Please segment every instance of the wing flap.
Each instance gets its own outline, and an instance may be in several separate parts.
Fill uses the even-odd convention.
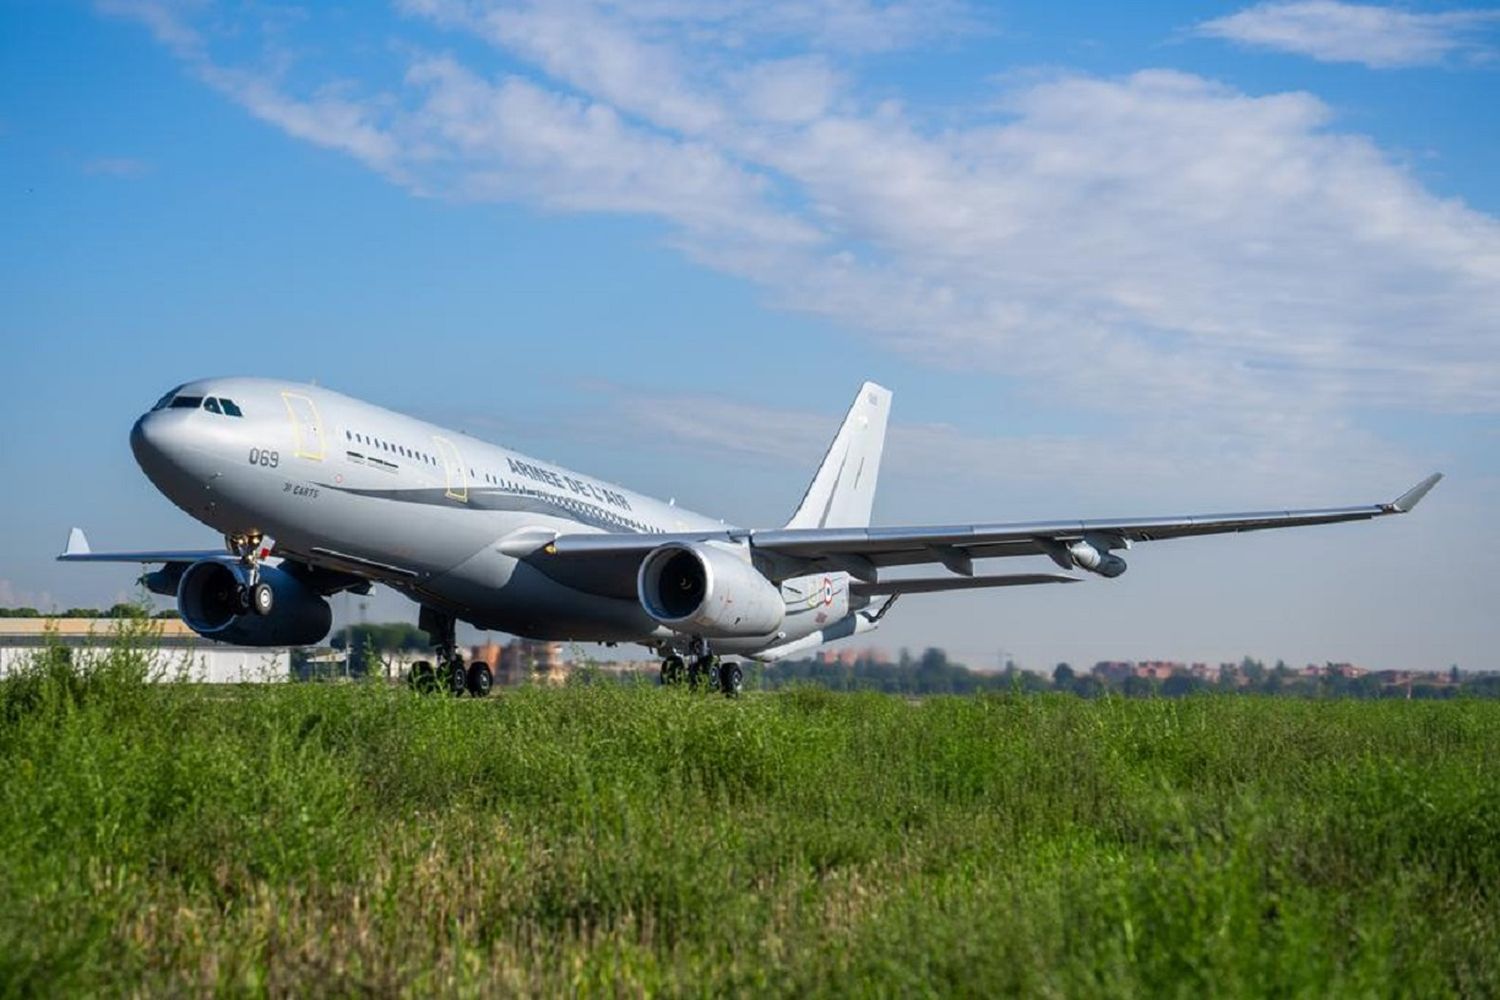
[[[875,596],[943,592],[962,590],[1061,583],[1073,583],[1082,582],[1080,578],[1063,574],[1042,573],[1038,574],[1016,574],[964,577],[915,578],[882,580],[874,583],[850,582],[850,592],[856,596]]]

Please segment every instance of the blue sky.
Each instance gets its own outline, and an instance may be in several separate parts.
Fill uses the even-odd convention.
[[[144,482],[124,443],[130,421],[168,385],[230,371],[321,382],[750,525],[784,520],[861,378],[882,380],[897,396],[876,518],[887,523],[1192,512],[1386,499],[1434,468],[1450,475],[1416,516],[1395,522],[1142,547],[1123,579],[1054,591],[907,599],[875,639],[886,646],[940,644],[980,666],[1008,651],[1029,667],[1116,657],[1354,659],[1373,666],[1500,667],[1492,534],[1500,489],[1500,122],[1500,9],[1474,4],[1057,4],[678,2],[287,4],[201,0],[0,3],[0,324],[7,376],[0,402],[0,603],[106,603],[128,587],[130,573],[51,563],[71,523],[87,526],[97,546],[210,542]],[[386,595],[371,614],[408,614],[404,601]]]

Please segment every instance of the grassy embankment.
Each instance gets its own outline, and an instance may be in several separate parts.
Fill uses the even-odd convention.
[[[86,680],[56,669],[0,685],[0,992],[14,994],[90,991],[450,992],[885,993],[1202,994],[1500,993],[1500,702],[1332,703],[1246,699],[1087,702],[1063,696],[903,699],[802,691],[730,701],[677,691],[606,686],[508,692],[481,703],[373,686],[292,686],[222,690],[141,683],[142,658],[126,644]]]

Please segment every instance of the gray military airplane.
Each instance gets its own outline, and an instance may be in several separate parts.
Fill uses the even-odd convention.
[[[1334,508],[1188,516],[910,527],[869,526],[892,393],[873,382],[863,384],[800,504],[784,528],[747,530],[320,387],[256,378],[219,378],[187,383],[168,392],[131,429],[131,449],[147,477],[178,507],[226,537],[224,550],[93,553],[81,529],[73,528],[61,560],[161,564],[141,580],[154,593],[175,597],[184,622],[206,638],[247,645],[305,645],[320,641],[331,628],[330,595],[385,583],[420,604],[419,624],[432,638],[437,666],[418,664],[411,676],[417,686],[483,696],[493,683],[488,666],[459,657],[454,632],[458,620],[528,638],[645,644],[661,656],[663,683],[703,683],[733,696],[742,686],[742,669],[722,653],[770,661],[875,628],[901,594],[1079,581],[1069,573],[979,574],[975,560],[1036,554],[1062,567],[1113,579],[1127,569],[1121,552],[1136,542],[1367,519],[1410,511],[1442,477],[1435,473],[1392,502]],[[918,565],[941,566],[943,575],[886,577],[883,569]]]

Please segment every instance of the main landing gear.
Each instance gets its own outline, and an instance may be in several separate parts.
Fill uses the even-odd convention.
[[[229,552],[238,558],[244,570],[244,582],[238,588],[235,596],[241,614],[253,613],[262,617],[270,615],[274,608],[274,592],[269,584],[260,579],[260,562],[270,555],[275,545],[274,539],[255,533],[248,535],[229,535],[225,540]]]
[[[419,628],[428,633],[432,641],[437,665],[425,660],[416,662],[408,673],[408,683],[415,690],[422,693],[430,693],[443,690],[456,698],[467,694],[473,697],[486,697],[493,687],[493,675],[489,665],[480,660],[467,665],[457,650],[455,635],[456,624],[454,617],[424,606],[419,613]]]
[[[738,663],[723,661],[709,652],[706,645],[698,641],[688,659],[675,652],[670,652],[663,659],[661,669],[661,682],[663,686],[679,686],[685,683],[693,690],[705,689],[719,692],[730,698],[738,697],[743,691],[743,669]]]

